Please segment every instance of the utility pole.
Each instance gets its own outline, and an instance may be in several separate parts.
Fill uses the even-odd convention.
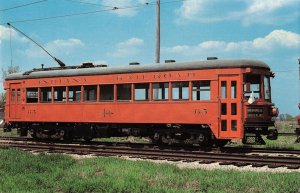
[[[298,81],[298,86],[299,88],[298,89],[300,90],[300,58],[298,59],[299,69],[298,73],[299,73],[299,81]],[[300,96],[298,95],[298,100],[299,100],[298,107],[300,109],[300,98],[299,98]],[[300,134],[300,129],[299,129],[299,134]],[[299,117],[298,119],[300,119]],[[299,123],[299,121],[298,122]],[[299,116],[300,117],[300,116]],[[300,138],[299,139],[300,139]]]
[[[160,0],[157,0],[156,3],[156,42],[155,59],[155,63],[160,63]]]
[[[299,69],[299,81],[300,79],[300,58],[298,59]]]

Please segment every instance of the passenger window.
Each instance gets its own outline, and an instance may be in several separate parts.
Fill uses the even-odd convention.
[[[26,103],[38,103],[38,88],[27,88],[26,91]]]
[[[237,85],[236,81],[231,81],[231,97],[232,99],[236,99],[237,97]]]
[[[130,101],[131,99],[131,84],[120,84],[118,85],[117,86],[117,100],[120,101]]]
[[[192,96],[193,100],[210,100],[210,81],[194,81],[193,83],[192,81],[193,89]]]
[[[231,103],[231,115],[237,115],[237,104],[235,103]]]
[[[15,89],[12,89],[11,92],[11,101],[14,102],[15,100]]]
[[[226,86],[227,88],[226,81],[221,81],[221,97],[224,98],[222,99],[227,98],[227,89]]]
[[[189,99],[189,82],[174,82],[176,83],[172,83],[172,99],[175,100],[185,100]]]
[[[54,87],[54,102],[65,102],[66,100],[66,87]]]
[[[169,83],[154,83],[152,84],[153,94],[153,100],[168,100],[169,98],[168,93],[169,87]]]
[[[21,90],[19,89],[17,89],[17,102],[20,102],[21,100]]]
[[[231,120],[231,130],[233,131],[237,131],[237,121],[235,120]]]
[[[144,83],[140,84],[135,84],[134,87],[134,100],[141,101],[145,100],[149,100],[149,83]]]
[[[227,103],[222,103],[221,106],[221,115],[227,115]]]
[[[227,131],[227,120],[222,120],[221,123],[221,131]]]
[[[43,102],[51,102],[52,100],[52,89],[51,87],[47,87],[45,88],[41,88],[40,91],[41,89],[40,94],[40,101]]]
[[[264,95],[266,100],[269,100],[271,98],[270,87],[270,78],[266,76],[264,78]]]
[[[69,87],[68,96],[68,101],[71,102],[80,102],[81,100],[81,86],[71,86]]]
[[[114,99],[114,85],[100,85],[100,101],[113,101]]]
[[[97,99],[97,86],[95,85],[91,85],[93,86],[84,86],[84,101],[96,101]]]

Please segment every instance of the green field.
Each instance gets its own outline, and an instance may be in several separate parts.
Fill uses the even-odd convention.
[[[106,158],[100,157],[84,159],[75,159],[69,156],[57,155],[52,154],[48,155],[43,154],[37,155],[11,149],[0,149],[0,192],[281,192],[300,192],[300,173],[272,173],[227,171],[220,170],[180,169],[175,166],[164,164],[156,164],[144,161],[131,161],[114,158]]]

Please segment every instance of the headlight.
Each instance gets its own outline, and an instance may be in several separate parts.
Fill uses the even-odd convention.
[[[271,116],[276,117],[279,115],[279,111],[277,107],[273,106],[271,108]]]

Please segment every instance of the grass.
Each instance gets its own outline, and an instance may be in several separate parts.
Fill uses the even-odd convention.
[[[180,169],[172,165],[160,164],[159,165],[144,161],[131,161],[112,158],[106,158],[100,157],[77,160],[67,156],[50,154],[48,155],[43,154],[37,155],[12,149],[0,149],[0,192],[298,192],[300,189],[300,173],[279,173],[281,174],[231,171],[213,170],[215,171],[186,169]]]
[[[122,142],[139,143],[147,143],[151,142],[150,139],[142,137],[137,137],[130,136],[126,137],[117,137],[103,138],[99,138],[93,139],[93,141],[106,142]]]
[[[0,128],[0,136],[7,137],[16,137],[20,136],[17,134],[17,130],[15,129],[10,132],[3,132],[3,130],[4,129]]]

